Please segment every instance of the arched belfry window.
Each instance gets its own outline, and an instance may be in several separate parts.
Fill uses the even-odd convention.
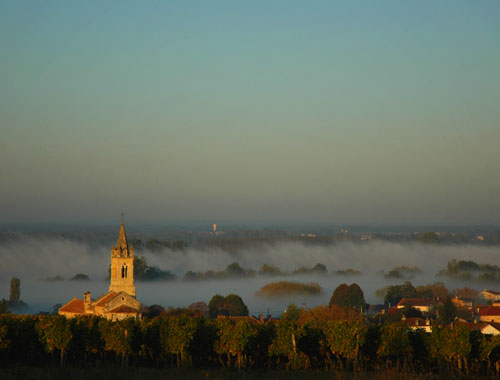
[[[122,267],[122,278],[127,278],[127,273],[128,269],[126,264],[123,264]]]

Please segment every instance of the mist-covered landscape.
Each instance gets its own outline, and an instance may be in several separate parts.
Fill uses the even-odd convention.
[[[411,2],[394,0],[160,1],[0,1],[0,379],[228,380],[232,379],[439,380],[490,379],[500,377],[500,51],[500,1],[424,0]]]
[[[169,274],[166,278],[136,279],[137,294],[145,305],[159,304],[165,307],[186,307],[195,302],[202,301],[207,303],[213,295],[235,293],[242,297],[253,315],[265,314],[280,315],[289,303],[311,307],[327,303],[334,289],[341,283],[357,283],[364,290],[366,302],[373,304],[383,303],[383,299],[375,295],[376,290],[392,284],[399,284],[409,280],[416,286],[442,282],[451,290],[467,285],[478,290],[496,286],[500,281],[498,277],[490,279],[466,279],[440,274],[452,260],[481,263],[495,263],[500,254],[500,246],[474,243],[456,244],[425,244],[417,241],[397,242],[375,240],[327,243],[274,240],[252,242],[253,247],[245,247],[249,240],[242,239],[242,248],[228,250],[223,248],[194,248],[189,246],[178,249],[163,247],[157,248],[152,251],[145,247],[136,251],[136,255],[143,258],[148,266]],[[82,242],[62,237],[41,237],[19,234],[14,234],[0,243],[0,257],[5,264],[0,269],[0,297],[8,298],[9,282],[12,277],[20,277],[22,281],[22,298],[29,305],[31,313],[40,311],[49,312],[56,306],[88,290],[96,296],[107,292],[109,285],[108,269],[110,257],[110,247],[94,241]],[[302,283],[317,282],[323,291],[313,295],[294,294],[264,299],[254,294],[263,286],[274,281],[297,281]],[[77,274],[85,274],[90,279],[86,281],[70,280]],[[218,246],[225,247],[224,238],[218,237]]]

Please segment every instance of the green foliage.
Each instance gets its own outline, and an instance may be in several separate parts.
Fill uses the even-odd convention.
[[[297,320],[290,318],[284,318],[275,323],[275,328],[276,334],[269,348],[268,353],[270,357],[284,357],[287,359],[286,368],[293,369],[304,369],[310,367],[310,359],[304,353],[299,351],[297,347],[297,340],[304,335],[305,331],[303,327],[299,324]]]
[[[10,344],[10,340],[8,338],[8,330],[7,325],[1,325],[0,328],[0,351],[6,351]]]
[[[54,352],[56,349],[60,351],[60,365],[64,365],[64,357],[65,351],[71,342],[72,336],[70,325],[65,317],[57,316],[52,317],[40,317],[36,327],[41,341],[45,346],[48,352]]]
[[[344,270],[340,270],[336,271],[336,274],[340,276],[356,276],[361,274],[361,272],[357,270],[350,268],[348,268]]]
[[[449,361],[458,360],[465,360],[468,356],[471,350],[471,345],[469,337],[470,334],[468,329],[462,325],[457,326],[451,326],[438,330],[438,339],[434,339],[432,343],[438,346],[433,350],[440,353],[438,355]]]
[[[453,322],[455,319],[457,315],[457,310],[450,297],[448,297],[441,307],[439,309],[439,317],[440,321],[443,325],[447,325]]]
[[[399,273],[401,272],[397,270],[392,270],[390,271],[384,275],[384,278],[387,279],[400,279],[404,278],[403,274]]]
[[[166,281],[171,280],[175,278],[175,275],[173,274],[169,271],[162,270],[159,268],[155,266],[148,266],[144,272],[141,279],[144,281]]]
[[[324,275],[328,273],[328,272],[325,265],[320,263],[318,263],[313,267],[309,267],[303,266],[294,270],[293,274],[297,275],[306,274],[319,274]]]
[[[6,314],[10,313],[9,308],[8,309],[9,302],[4,299],[3,298],[0,302],[0,314]]]
[[[260,289],[255,293],[256,296],[279,297],[288,296],[294,294],[303,294],[310,295],[319,294],[323,291],[321,287],[318,283],[312,282],[305,284],[298,282],[281,281],[277,282],[272,282],[267,284]]]
[[[349,361],[354,362],[358,361],[360,348],[366,341],[367,328],[360,320],[340,320],[336,321],[329,321],[324,329],[324,334],[326,338],[328,348],[329,348],[332,354],[337,355]]]
[[[246,365],[244,358],[243,353],[249,349],[250,344],[257,334],[257,328],[255,324],[253,324],[246,320],[240,321],[236,323],[229,318],[220,316],[216,321],[218,339],[215,345],[215,349],[217,353],[227,355],[228,359],[227,367],[231,367],[231,363],[230,356],[237,356],[237,367],[240,368]]]
[[[445,299],[450,296],[450,294],[444,283],[440,282],[435,282],[434,284],[430,284],[423,286],[417,286],[415,289],[417,293],[417,297],[430,298],[434,297],[438,297],[442,299]]]
[[[416,240],[421,243],[426,244],[440,244],[440,239],[438,234],[434,232],[430,231],[426,232],[423,232],[418,234]]]
[[[280,275],[281,273],[281,271],[279,267],[271,265],[263,264],[260,269],[259,274],[264,275]]]
[[[381,342],[378,351],[379,355],[395,362],[398,362],[408,354],[410,350],[410,343],[407,332],[408,332],[408,327],[404,324],[395,323],[391,324],[388,324],[383,327],[381,333]]]
[[[90,279],[88,275],[80,273],[78,273],[69,280],[74,281],[89,281]]]
[[[227,266],[226,271],[230,276],[243,276],[247,273],[246,272],[237,262],[233,262]]]
[[[172,249],[178,251],[182,251],[188,247],[188,243],[182,240],[175,240],[172,244]]]
[[[484,282],[497,282],[500,278],[500,266],[489,264],[479,264],[473,261],[466,261],[453,259],[447,263],[447,267],[441,270],[437,275],[446,276],[462,280],[463,281],[468,281],[472,280]]]
[[[113,322],[102,320],[99,323],[99,327],[104,343],[104,350],[114,352],[117,356],[121,356],[122,362],[122,366],[126,366],[126,362],[128,357],[132,351],[131,337],[127,328],[123,321]]]
[[[342,307],[354,307],[359,309],[364,308],[366,304],[363,292],[359,286],[355,283],[350,285],[344,284],[340,284],[334,291],[329,303],[329,305],[336,305]]]
[[[390,304],[394,306],[404,297],[416,297],[417,293],[411,282],[407,281],[403,284],[399,285],[390,285],[385,288],[385,294],[384,301],[386,304]]]
[[[289,304],[282,317],[284,319],[286,319],[292,321],[298,321],[300,316],[300,313],[302,309],[298,308],[295,304]]]
[[[66,319],[60,316],[0,315],[0,366],[46,366],[61,354],[61,363],[65,362],[72,367],[106,367],[118,358],[124,367],[130,359],[135,369],[154,366],[165,367],[194,365],[203,368],[213,368],[220,364],[226,366],[271,368],[275,366],[293,369],[330,368],[338,364],[340,370],[353,369],[354,373],[345,376],[356,378],[371,378],[371,374],[357,372],[363,369],[367,371],[402,364],[403,372],[394,371],[398,378],[409,369],[437,377],[442,368],[453,371],[458,378],[498,378],[497,364],[500,360],[500,336],[484,336],[476,331],[471,332],[462,324],[451,324],[444,328],[433,328],[432,333],[411,330],[403,323],[381,325],[372,320],[370,324],[351,309],[321,307],[304,311],[291,304],[282,319],[265,324],[251,318],[239,320],[221,317],[216,320],[179,314],[140,320],[130,319],[113,322],[97,317],[81,317]],[[303,373],[289,374],[301,379]],[[337,373],[330,372],[330,376],[338,377]],[[453,374],[443,373],[448,379]]]
[[[145,257],[143,256],[134,255],[134,279],[138,280],[142,280],[143,277],[145,272],[148,267],[147,262]]]
[[[248,315],[248,307],[244,303],[242,299],[238,295],[230,294],[225,297],[218,295],[213,296],[209,303],[210,316],[214,318],[220,315],[227,316],[244,316]]]
[[[184,316],[172,316],[165,319],[164,320],[161,327],[161,346],[164,351],[170,354],[176,355],[177,361],[177,366],[186,365],[190,364],[190,360],[187,350],[193,338],[197,328],[197,323],[196,319]]]
[[[170,244],[167,240],[160,241],[156,239],[151,239],[146,242],[145,247],[148,250],[154,253],[158,253],[162,251],[162,250],[166,248],[170,248]],[[136,247],[138,248],[137,244]]]

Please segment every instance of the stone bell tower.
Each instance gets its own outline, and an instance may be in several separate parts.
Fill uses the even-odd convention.
[[[136,296],[134,281],[134,262],[133,247],[128,245],[124,227],[123,216],[118,239],[116,246],[112,247],[111,252],[111,281],[109,291],[119,292],[123,291],[134,297]]]

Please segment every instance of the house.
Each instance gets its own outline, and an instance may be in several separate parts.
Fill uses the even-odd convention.
[[[484,289],[484,290],[480,292],[480,297],[486,300],[499,301],[500,301],[500,292],[497,291]]]
[[[455,307],[460,308],[472,308],[473,306],[473,299],[465,298],[455,297],[452,299],[451,300],[455,306]]]
[[[403,308],[406,306],[409,306],[419,310],[427,313],[432,309],[430,308],[436,307],[442,305],[441,299],[437,298],[417,298],[403,297],[400,301],[396,306],[398,309]]]
[[[93,315],[103,317],[110,320],[121,320],[127,318],[142,318],[142,305],[136,298],[134,279],[134,262],[133,247],[128,244],[125,232],[123,218],[116,246],[112,247],[111,254],[111,277],[109,291],[96,299],[92,300],[90,292],[85,292],[82,299],[74,298],[64,305],[59,310],[59,314],[69,318],[77,316]]]
[[[407,324],[410,329],[414,330],[421,329],[429,333],[432,331],[432,327],[430,323],[429,319],[415,318],[404,318],[404,315],[401,321]]]
[[[479,317],[479,320],[483,322],[500,322],[500,306],[487,306],[485,307],[478,307],[477,309],[477,313]]]
[[[499,335],[500,333],[500,324],[494,322],[490,323],[486,322],[456,322],[457,327],[458,326],[466,326],[469,330],[474,331],[480,331],[482,334],[487,335]]]

